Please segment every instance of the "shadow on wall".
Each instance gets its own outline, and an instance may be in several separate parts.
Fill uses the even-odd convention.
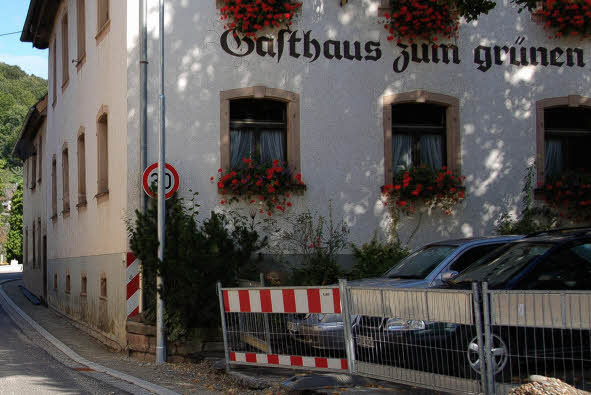
[[[404,73],[396,74],[389,64],[387,70],[364,61],[362,73],[375,73],[375,81],[381,81],[381,88],[373,88],[357,80],[350,63],[291,59],[286,56],[281,60],[254,54],[240,58],[227,55],[219,48],[222,25],[217,12],[210,16],[190,1],[177,0],[168,2],[166,14],[167,82],[167,106],[169,110],[167,121],[169,156],[174,157],[173,147],[191,147],[194,160],[200,163],[199,171],[194,171],[197,163],[177,158],[168,160],[180,164],[183,179],[182,194],[189,197],[188,188],[201,192],[203,214],[220,201],[215,186],[208,180],[219,168],[219,91],[229,89],[257,85],[265,85],[301,93],[302,120],[301,139],[303,179],[326,180],[321,183],[311,183],[298,205],[300,209],[309,208],[325,215],[328,208],[326,197],[332,199],[336,218],[342,217],[353,228],[352,241],[359,243],[368,241],[376,228],[385,233],[388,226],[388,213],[382,202],[379,188],[383,183],[383,132],[381,95],[420,89],[453,95],[460,99],[462,172],[466,179],[467,200],[450,216],[429,212],[423,216],[420,230],[410,244],[414,247],[435,239],[476,236],[493,232],[494,225],[502,211],[519,212],[522,175],[535,158],[535,103],[537,99],[558,95],[546,83],[551,76],[560,87],[562,78],[576,71],[555,67],[513,66],[505,55],[502,65],[492,65],[488,71],[478,71],[473,50],[479,46],[512,46],[517,48],[543,45],[547,47],[576,47],[578,41],[549,41],[541,27],[530,20],[527,11],[518,15],[516,7],[499,2],[496,9],[471,24],[462,24],[458,41],[462,65],[410,64]],[[400,52],[395,43],[388,42],[382,25],[376,23],[378,0],[365,0],[339,8],[334,0],[305,1],[306,24],[299,18],[292,28],[302,32],[312,29],[318,39],[380,41],[383,58],[380,62],[390,63]],[[149,71],[149,119],[158,119],[158,62],[151,61]],[[149,9],[149,58],[157,61],[159,48],[157,20],[158,8]],[[509,42],[506,30],[498,28],[498,21],[515,19],[514,35],[526,38],[519,43]],[[316,91],[307,77],[312,74],[326,76],[333,90]],[[402,218],[400,232],[403,242],[417,226],[417,216]],[[343,144],[352,144],[350,138],[360,134],[367,138],[355,140],[356,150],[354,161],[339,152]],[[157,122],[151,122],[148,145],[155,161]],[[318,103],[334,102],[329,122],[326,114],[314,111]],[[138,67],[138,51],[130,47],[130,70]],[[356,116],[362,111],[373,115],[373,124],[367,124]],[[373,99],[358,101],[344,100],[354,92]],[[331,158],[331,166],[318,166],[324,153]],[[138,81],[130,81],[130,95],[138,94]],[[589,73],[580,76],[579,83],[591,83]],[[321,125],[320,130],[311,130],[305,125]],[[375,26],[367,28],[368,21],[376,21]],[[368,231],[355,232],[355,226]],[[311,207],[313,202],[318,202],[320,207]]]

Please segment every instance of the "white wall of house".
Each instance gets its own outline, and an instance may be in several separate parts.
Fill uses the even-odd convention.
[[[78,69],[74,63],[68,61],[69,81],[62,89],[62,17],[67,10],[69,18],[69,58],[77,59],[76,1],[69,0],[62,3],[55,22],[50,45],[57,39],[57,100],[53,103],[52,79],[53,55],[50,49],[49,64],[50,87],[47,123],[47,144],[44,152],[48,170],[44,185],[46,196],[46,211],[50,217],[52,212],[51,189],[51,160],[55,154],[57,161],[57,218],[48,220],[48,254],[49,302],[78,319],[83,319],[121,344],[125,345],[125,265],[124,254],[127,248],[127,239],[124,221],[127,213],[126,185],[127,181],[126,129],[127,119],[126,89],[127,83],[125,38],[127,13],[125,2],[110,1],[110,26],[102,38],[97,40],[97,1],[86,1],[86,60]],[[108,166],[109,196],[96,197],[97,193],[97,116],[101,108],[108,108]],[[87,206],[77,207],[78,196],[77,141],[80,130],[85,132]],[[70,214],[63,214],[62,149],[66,144],[69,150]],[[80,297],[81,272],[88,275],[87,311],[82,311]],[[100,273],[106,274],[108,287],[107,298],[99,299]],[[65,293],[65,276],[69,270],[71,278],[70,294]],[[58,273],[58,288],[53,290],[54,273]]]
[[[328,40],[361,42],[363,56],[366,41],[379,42],[381,57],[378,61],[328,60],[322,54],[314,63],[302,56],[297,59],[289,55],[288,34],[284,38],[283,58],[257,55],[256,50],[248,56],[236,57],[224,52],[220,43],[224,28],[215,0],[191,1],[167,0],[166,20],[167,160],[181,172],[181,195],[190,196],[189,189],[199,192],[202,214],[219,207],[221,197],[209,179],[220,166],[220,91],[261,85],[299,93],[301,100],[301,171],[308,188],[292,212],[308,208],[326,214],[329,200],[333,202],[336,218],[344,218],[352,227],[351,239],[356,242],[366,242],[375,230],[384,231],[388,217],[380,196],[380,186],[384,184],[384,138],[381,101],[383,96],[420,90],[452,96],[460,100],[461,168],[466,178],[467,200],[450,216],[434,213],[424,215],[420,229],[412,242],[413,246],[439,239],[490,234],[499,215],[506,205],[516,211],[526,167],[536,158],[536,101],[546,98],[573,95],[590,96],[591,41],[576,39],[553,39],[527,12],[519,13],[512,3],[501,1],[493,11],[472,23],[462,23],[459,36],[453,43],[459,47],[460,64],[409,63],[404,72],[394,72],[394,63],[403,50],[387,40],[387,33],[377,21],[379,0],[351,1],[343,8],[334,0],[304,1],[302,13],[290,28],[299,32],[298,52],[302,55],[304,31],[321,44]],[[139,111],[137,27],[138,0],[128,2],[128,157],[130,207],[139,203],[139,170],[130,158],[137,158],[138,115]],[[561,48],[565,52],[559,60],[564,61],[567,48],[582,48],[586,66],[513,66],[505,56],[502,65],[483,65],[475,63],[475,49],[480,46],[495,47],[515,47],[518,55],[521,47]],[[149,0],[149,104],[150,112],[149,163],[157,160],[157,127],[159,74],[158,29],[158,1]],[[404,242],[419,220],[415,216],[403,219],[400,230]],[[245,53],[245,43],[240,49],[230,45],[237,53]],[[486,48],[476,51],[484,59]]]

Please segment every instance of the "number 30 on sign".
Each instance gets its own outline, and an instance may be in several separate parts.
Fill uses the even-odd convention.
[[[165,170],[165,198],[168,199],[178,190],[180,183],[180,178],[176,169],[168,163],[166,163]],[[155,198],[157,195],[150,190],[152,183],[158,183],[158,163],[153,163],[143,173],[142,181],[143,189],[148,196]]]

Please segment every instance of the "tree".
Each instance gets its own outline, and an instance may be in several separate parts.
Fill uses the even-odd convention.
[[[23,187],[22,182],[20,182],[14,195],[11,202],[11,208],[9,222],[10,229],[6,246],[7,258],[8,261],[15,259],[22,263],[23,253]]]

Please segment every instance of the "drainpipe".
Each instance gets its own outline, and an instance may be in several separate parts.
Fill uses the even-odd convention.
[[[148,135],[147,130],[147,68],[148,64],[147,51],[147,0],[140,0],[139,4],[140,28],[140,176],[147,167],[147,139]],[[140,182],[140,212],[145,213],[147,208],[148,196],[142,191],[142,187]],[[144,304],[143,283],[143,277],[140,272],[140,290],[139,311],[142,312]]]

